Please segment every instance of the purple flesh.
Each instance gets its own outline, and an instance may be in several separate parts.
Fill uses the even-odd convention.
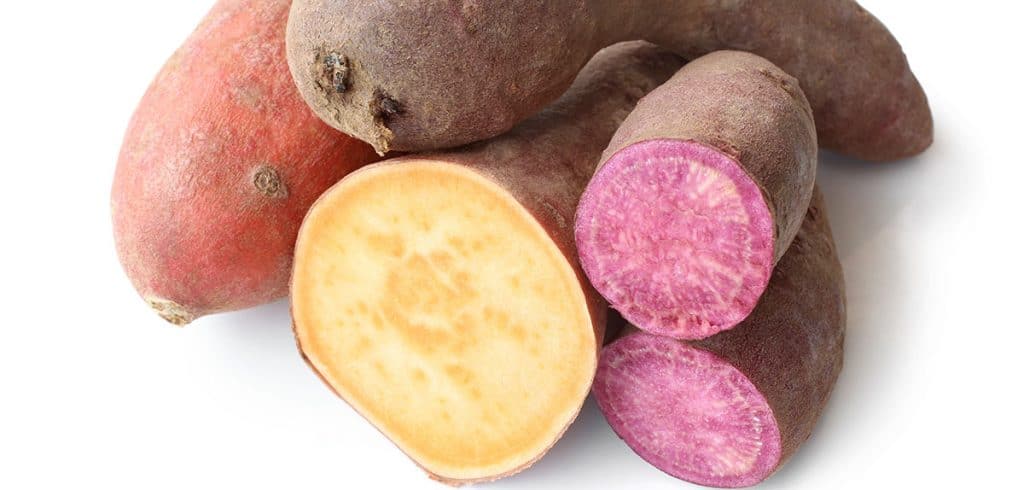
[[[733,488],[755,485],[769,476],[779,464],[782,453],[780,430],[768,402],[748,378],[728,362],[713,354],[672,339],[639,332],[622,338],[604,349],[599,364],[593,391],[600,407],[614,431],[643,459],[672,476],[706,486]]]
[[[632,144],[612,156],[598,171],[581,200],[577,213],[576,236],[581,264],[596,288],[627,320],[645,331],[680,339],[702,339],[735,326],[750,314],[767,286],[773,266],[774,242],[773,218],[760,188],[735,159],[715,148],[693,141],[658,139]]]

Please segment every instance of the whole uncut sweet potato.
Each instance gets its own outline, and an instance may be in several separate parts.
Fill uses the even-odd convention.
[[[321,193],[351,171],[377,158],[369,147],[328,127],[316,118],[296,92],[287,69],[284,38],[290,0],[220,0],[197,29],[167,63],[141,100],[127,131],[113,182],[112,211],[117,250],[127,275],[143,298],[165,319],[180,326],[206,314],[253,306],[286,296],[296,234],[307,209]]]
[[[455,146],[500,134],[545,106],[565,91],[586,61],[601,47],[624,40],[643,39],[668,48],[689,59],[721,49],[748,51],[763,56],[799,80],[814,110],[821,146],[870,160],[896,159],[922,152],[932,141],[932,119],[925,94],[910,69],[901,47],[885,26],[853,0],[571,0],[539,2],[535,0],[477,1],[295,0],[288,35],[289,62],[300,91],[319,116],[333,126],[374,145],[379,150],[419,150]]]

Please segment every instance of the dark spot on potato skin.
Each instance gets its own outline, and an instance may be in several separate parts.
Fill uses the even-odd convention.
[[[331,89],[340,94],[344,93],[348,90],[349,82],[350,66],[348,58],[335,52],[331,52],[325,55],[320,63],[322,72],[320,82],[320,87],[326,91]]]
[[[264,165],[257,168],[253,176],[253,184],[259,193],[269,198],[281,199],[287,197],[287,189],[278,171],[274,168],[268,165]]]
[[[403,112],[403,109],[398,101],[379,90],[374,97],[375,103],[374,102],[375,117],[381,122],[386,124],[393,118]]]

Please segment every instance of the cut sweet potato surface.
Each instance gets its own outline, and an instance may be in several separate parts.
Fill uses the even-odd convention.
[[[669,338],[643,333],[637,333],[612,344],[604,351],[595,390],[610,424],[632,447],[653,465],[675,477],[700,484],[721,487],[739,487],[753,485],[766,478],[777,466],[782,454],[779,429],[769,404],[750,379],[728,362],[710,353]]]
[[[509,192],[471,169],[439,161],[404,159],[401,164],[383,164],[358,171],[326,194],[309,214],[299,235],[292,289],[293,312],[298,343],[311,365],[333,389],[425,469],[443,480],[463,481],[492,478],[525,467],[552,445],[576,416],[596,369],[597,342],[587,301],[572,266],[540,224]]]
[[[693,141],[661,139],[636,143],[618,152],[599,170],[581,200],[576,227],[581,263],[597,289],[629,320],[653,333],[688,339],[707,337],[734,325],[750,314],[767,284],[773,267],[773,218],[760,189],[738,162],[716,149]]]
[[[817,147],[812,111],[796,80],[767,60],[746,52],[720,51],[692,60],[669,80],[647,95],[617,130],[579,204],[575,228],[581,264],[594,285],[625,318],[642,330],[681,339],[701,339],[733,327],[750,314],[767,286],[771,271],[797,234],[810,200],[817,167]]]

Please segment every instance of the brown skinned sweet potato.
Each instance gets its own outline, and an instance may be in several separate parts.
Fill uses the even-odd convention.
[[[932,141],[932,119],[925,94],[910,69],[899,44],[878,20],[852,0],[581,0],[549,2],[530,0],[502,1],[295,0],[288,35],[289,64],[302,95],[320,117],[333,126],[385,150],[421,150],[456,146],[498,135],[550,103],[568,87],[584,63],[600,48],[623,40],[644,39],[673,50],[689,59],[717,50],[732,49],[758,53],[798,78],[814,110],[821,146],[870,160],[893,160],[922,152]]]

